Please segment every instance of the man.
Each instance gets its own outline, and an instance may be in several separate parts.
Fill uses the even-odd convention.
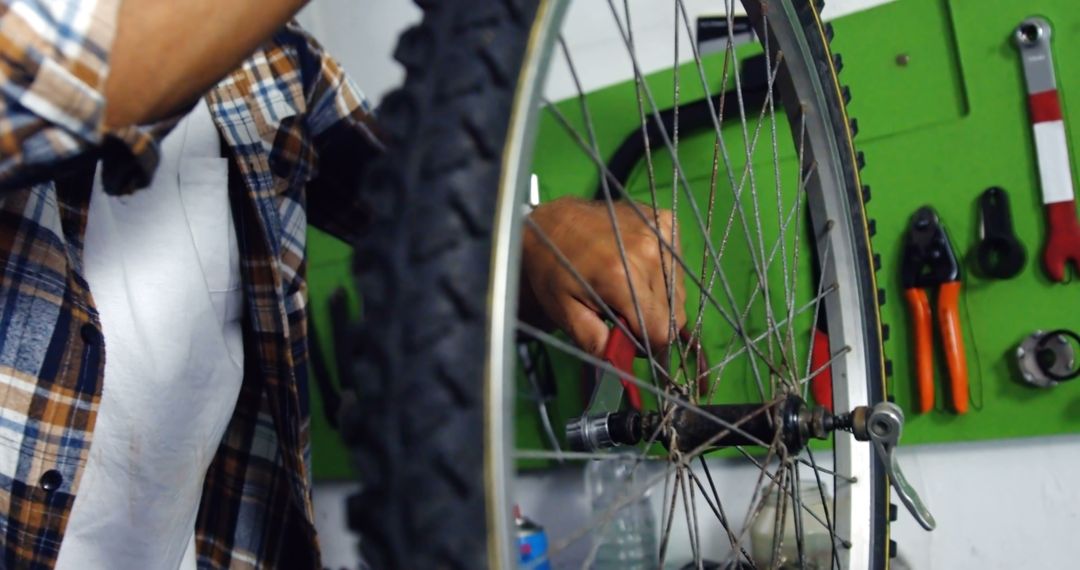
[[[364,98],[320,46],[289,20],[303,4],[297,0],[190,0],[177,4],[153,0],[0,0],[0,376],[0,522],[5,567],[36,568],[319,567],[308,466],[305,234],[308,222],[348,240],[363,218],[356,200],[365,161],[380,152],[376,125]],[[609,231],[606,210],[584,202],[558,201],[536,210],[537,221],[617,311],[631,316],[622,273],[610,270],[619,258],[613,240],[581,239]],[[593,353],[601,350],[608,331],[576,283],[562,275],[553,256],[534,246],[525,256],[529,299]],[[649,270],[658,258],[651,229],[620,208],[634,268],[632,278],[645,285],[649,338],[662,341],[668,322],[663,284]]]

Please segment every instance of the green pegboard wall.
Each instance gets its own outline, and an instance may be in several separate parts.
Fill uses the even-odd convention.
[[[309,315],[322,346],[312,346],[311,351],[320,350],[330,369],[331,374],[335,374],[333,381],[337,385],[334,348],[332,344],[331,324],[328,304],[330,295],[341,286],[350,294],[351,307],[356,309],[359,305],[350,271],[351,263],[351,249],[344,243],[318,230],[310,229],[308,239],[309,259],[308,270]],[[309,386],[311,419],[310,430],[312,442],[312,464],[313,476],[320,480],[350,480],[355,478],[350,458],[339,434],[329,425],[322,407],[322,399],[314,378],[315,371],[310,370]],[[357,318],[358,312],[352,315]]]
[[[1069,108],[1080,111],[1080,14],[1072,0],[1018,2],[1005,0],[904,0],[836,22],[835,49],[848,54],[843,80],[851,84],[854,95],[850,110],[865,130],[856,142],[868,157],[863,179],[874,187],[869,213],[878,219],[878,235],[873,243],[883,258],[884,269],[879,278],[889,297],[882,315],[893,331],[885,349],[895,362],[892,390],[898,403],[908,410],[914,409],[915,397],[909,322],[898,281],[903,229],[911,212],[924,203],[933,204],[943,219],[967,270],[977,236],[976,197],[989,186],[999,186],[1009,192],[1016,233],[1027,248],[1028,260],[1023,273],[1011,280],[985,280],[966,271],[962,312],[974,403],[982,406],[961,417],[943,410],[946,373],[939,348],[937,358],[938,411],[922,415],[909,412],[904,437],[907,442],[940,442],[1044,435],[1080,431],[1080,384],[1065,384],[1048,391],[1023,386],[1013,365],[1013,351],[1022,338],[1036,329],[1080,328],[1080,283],[1054,284],[1045,277],[1040,263],[1044,226],[1034,149],[1019,58],[1011,39],[1012,30],[1026,17],[1037,14],[1046,17],[1054,27],[1053,48],[1073,164],[1080,145],[1079,117],[1070,117]],[[913,100],[919,108],[937,108],[936,120],[911,127],[904,112]],[[930,85],[912,76],[932,73],[940,79]],[[896,56],[909,53],[908,66],[898,66]],[[934,45],[945,47],[948,53],[924,51]]]
[[[1028,262],[1022,275],[1007,281],[982,280],[966,271],[962,313],[974,407],[965,417],[946,411],[944,363],[935,339],[937,410],[921,415],[909,411],[904,440],[911,443],[993,439],[1080,431],[1080,382],[1042,391],[1019,383],[1011,356],[1018,342],[1034,329],[1080,328],[1080,283],[1060,286],[1046,279],[1037,260],[1042,246],[1043,219],[1021,67],[1010,35],[1024,17],[1039,13],[1053,23],[1057,73],[1072,151],[1080,148],[1080,133],[1069,119],[1069,108],[1080,109],[1080,63],[1066,54],[1080,54],[1080,12],[1068,0],[1033,2],[954,0],[901,0],[835,21],[834,49],[845,57],[841,81],[850,86],[854,97],[848,111],[859,120],[857,146],[868,157],[863,179],[873,190],[868,214],[878,221],[874,247],[884,258],[878,284],[887,291],[883,317],[892,332],[885,351],[895,364],[891,390],[900,406],[913,411],[915,401],[910,331],[898,275],[903,232],[911,213],[924,203],[936,207],[967,270],[967,256],[976,241],[976,198],[986,187],[1000,186],[1010,193],[1015,230],[1028,249]],[[537,167],[545,199],[565,194],[590,195],[596,184],[595,168],[583,156],[575,159],[560,128],[544,116]],[[610,152],[639,122],[630,83],[591,92],[588,97],[601,149]],[[713,136],[708,133],[681,141],[680,156],[697,195],[708,182]],[[671,71],[654,74],[649,78],[660,107],[671,105]],[[683,102],[701,95],[694,68],[685,65],[680,73]],[[657,185],[671,184],[670,163],[661,151],[657,157]],[[572,123],[581,122],[575,101],[559,104]],[[634,197],[643,199],[640,167],[628,185]],[[684,246],[692,260],[701,247],[684,231]],[[739,134],[725,127],[730,148],[742,149]],[[791,153],[783,153],[782,168],[790,162]],[[680,211],[680,224],[687,225],[686,213]],[[567,407],[579,406],[577,394]]]
[[[892,332],[885,351],[895,364],[890,388],[898,404],[911,411],[915,400],[909,322],[902,299],[898,273],[903,231],[910,214],[924,203],[936,207],[967,270],[967,255],[976,241],[976,197],[989,186],[1000,186],[1009,192],[1016,233],[1027,248],[1028,262],[1020,276],[1008,281],[983,280],[966,271],[962,312],[973,396],[979,406],[962,417],[945,411],[945,368],[938,348],[936,374],[938,410],[921,415],[909,411],[904,437],[906,443],[976,440],[1080,432],[1080,381],[1043,391],[1020,384],[1010,359],[1017,342],[1035,329],[1080,328],[1080,283],[1053,284],[1044,275],[1039,264],[1044,226],[1021,67],[1009,34],[1024,17],[1037,14],[1046,17],[1054,27],[1053,45],[1060,92],[1073,157],[1080,148],[1080,116],[1070,117],[1069,109],[1080,110],[1080,13],[1073,0],[900,0],[836,20],[833,48],[844,56],[841,82],[851,87],[853,98],[848,111],[860,124],[856,145],[868,158],[862,179],[873,188],[868,214],[878,221],[874,247],[884,260],[878,284],[887,291],[883,317]],[[596,187],[596,169],[574,146],[548,112],[543,114],[536,166],[545,200],[564,194],[589,196]],[[609,152],[639,124],[633,89],[626,83],[589,94],[600,147]],[[320,328],[325,326],[325,297],[334,286],[347,283],[347,249],[319,234],[310,241],[310,292]],[[317,399],[312,398],[315,475],[321,477],[345,477],[350,472],[338,436],[322,423]],[[710,134],[682,140],[679,153],[693,187],[708,186],[714,137]],[[555,422],[580,410],[579,376],[571,365],[556,361],[563,370]],[[671,70],[649,77],[660,107],[671,105]],[[679,72],[683,102],[701,96],[696,70],[685,67]],[[519,432],[519,447],[541,447],[535,426],[524,422]],[[640,167],[628,185],[633,196],[643,200],[646,185]],[[658,183],[671,183],[670,160],[657,156]],[[558,105],[572,123],[581,122],[575,101]],[[732,148],[742,149],[741,134],[724,128]],[[701,255],[701,244],[683,244],[689,254]],[[522,398],[518,413],[532,413],[532,405]],[[793,188],[785,173],[780,187]],[[787,151],[783,165],[793,163]],[[725,397],[745,398],[736,392]]]

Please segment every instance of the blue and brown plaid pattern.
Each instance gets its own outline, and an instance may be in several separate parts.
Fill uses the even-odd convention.
[[[102,91],[119,0],[0,0],[0,511],[0,534],[4,568],[49,568],[53,565],[91,443],[107,354],[92,296],[82,275],[81,257],[89,196],[84,176],[98,159],[102,160],[108,192],[132,192],[152,177],[160,141],[172,123],[105,133],[102,126]],[[296,25],[289,25],[206,96],[230,159],[230,192],[241,250],[246,307],[245,342],[247,369],[237,408],[206,478],[196,529],[199,567],[310,567],[318,564],[317,543],[312,523],[307,396],[306,231],[308,223],[347,238],[364,216],[357,203],[357,183],[367,158],[380,151],[367,103],[336,62]]]

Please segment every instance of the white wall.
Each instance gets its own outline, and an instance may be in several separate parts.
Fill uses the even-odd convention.
[[[998,442],[904,447],[901,451],[902,464],[911,483],[920,492],[938,520],[938,531],[925,533],[904,512],[892,529],[905,565],[920,570],[1047,568],[1074,568],[1080,558],[1080,540],[1076,539],[1080,509],[1080,435]],[[390,58],[398,31],[418,19],[418,10],[405,0],[366,0],[361,6],[348,0],[321,0],[307,8],[301,19],[337,56],[375,103],[402,78],[401,70]],[[565,32],[579,67],[593,69],[583,77],[587,90],[630,78],[630,66],[604,1],[577,2]],[[587,510],[578,472],[562,471],[525,479],[519,487],[522,506],[541,522],[555,518],[584,516]],[[635,34],[643,68],[650,70],[671,64],[669,28],[672,15],[669,3],[652,0],[632,0]],[[328,568],[355,567],[353,539],[343,531],[342,501],[351,485],[322,484],[316,486],[316,503]],[[575,93],[564,68],[556,64],[547,94],[553,100]],[[886,2],[882,0],[830,0],[826,14],[832,17]],[[723,3],[705,0],[686,0],[691,17]],[[728,483],[726,490],[746,489],[745,485]],[[727,477],[743,477],[737,469]]]
[[[405,0],[320,0],[310,3],[300,14],[299,21],[312,34],[338,59],[373,103],[378,103],[384,95],[403,81],[404,73],[400,66],[392,57],[398,35],[409,26],[419,21],[420,11],[412,2]]]
[[[378,103],[386,93],[401,82],[404,72],[391,58],[399,33],[419,20],[420,10],[408,0],[365,0],[362,4],[348,0],[319,0],[310,4],[300,15],[299,21],[331,51],[374,103]],[[580,77],[587,91],[629,79],[632,68],[617,29],[614,25],[607,2],[603,0],[571,2],[562,33],[573,51],[576,67],[590,72]],[[673,58],[671,24],[674,14],[672,3],[652,0],[630,0],[633,28],[640,65],[646,73],[671,65]],[[553,101],[577,93],[562,61],[556,58],[546,94]],[[895,0],[832,0],[827,2],[824,17],[833,18]],[[683,0],[692,26],[698,14],[722,15],[729,0]],[[686,32],[680,23],[681,61],[690,60]],[[737,0],[735,14],[743,12]]]
[[[1080,487],[1078,483],[1080,435],[992,442],[902,447],[900,459],[910,483],[917,489],[937,520],[938,529],[928,534],[903,510],[891,530],[901,556],[893,566],[899,570],[999,570],[1076,568],[1080,555],[1080,541],[1076,537],[1080,524]],[[582,473],[579,467],[528,476],[518,481],[515,496],[528,516],[555,528],[577,529],[590,517]],[[344,531],[344,498],[355,488],[351,484],[317,484],[315,493],[317,514],[327,568],[354,567],[354,538]],[[752,486],[756,470],[748,465],[728,462],[714,472],[725,508],[734,513],[745,512],[746,497],[741,495]],[[558,567],[578,567],[569,563],[585,558],[589,545],[587,538],[571,545],[560,555]],[[726,551],[723,537],[716,536],[704,551],[718,558]],[[680,511],[672,537],[685,543],[688,537]],[[703,503],[699,507],[699,521],[708,521]],[[671,552],[688,552],[687,548],[674,543]],[[654,494],[655,511],[660,511],[658,494]],[[741,518],[732,516],[737,527]]]

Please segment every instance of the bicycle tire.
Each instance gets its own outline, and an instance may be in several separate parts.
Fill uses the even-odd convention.
[[[363,189],[373,215],[365,235],[356,244],[356,270],[365,313],[353,337],[349,377],[356,395],[343,413],[343,435],[352,452],[364,487],[348,504],[349,525],[361,535],[361,551],[372,568],[501,568],[511,531],[506,505],[491,496],[499,468],[483,450],[499,424],[492,416],[487,378],[495,374],[488,363],[493,271],[493,244],[500,229],[494,214],[503,201],[515,199],[504,179],[505,160],[515,159],[507,145],[519,94],[522,65],[541,32],[535,25],[551,7],[546,0],[417,1],[425,13],[421,23],[403,34],[394,55],[407,71],[405,85],[387,97],[379,117],[389,145],[386,154],[375,163]],[[838,83],[839,60],[830,53],[831,28],[819,20],[820,5],[800,0],[764,0],[790,10],[792,27],[804,38],[837,146],[843,155],[843,196],[859,234],[853,241],[854,266],[862,293],[868,404],[885,399],[886,364],[883,354],[875,264],[864,203],[870,196],[859,180],[862,159],[852,144],[853,129],[844,109],[848,91]],[[871,453],[872,503],[867,529],[870,569],[888,566],[888,488],[882,467]],[[788,113],[798,113],[798,104],[787,104]]]

